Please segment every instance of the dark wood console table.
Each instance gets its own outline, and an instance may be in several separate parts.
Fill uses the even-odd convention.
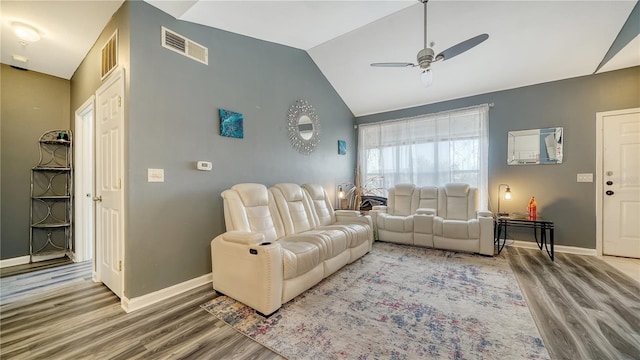
[[[534,238],[540,250],[544,249],[547,253],[552,261],[554,260],[554,225],[553,221],[539,217],[534,219],[530,218],[517,218],[509,216],[501,216],[496,219],[496,225],[495,244],[497,248],[498,255],[502,250],[506,244],[507,232],[507,228],[510,227],[531,228],[534,232]],[[540,237],[538,237],[538,232],[540,233]]]

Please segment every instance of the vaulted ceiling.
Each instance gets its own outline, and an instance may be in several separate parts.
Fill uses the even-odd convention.
[[[490,34],[488,40],[453,59],[432,64],[434,84],[427,88],[421,86],[419,68],[373,68],[368,65],[374,62],[416,62],[416,53],[423,48],[423,5],[417,1],[216,1],[194,0],[182,1],[144,0],[180,20],[192,22],[306,50],[354,114],[359,116],[494,91],[592,74],[613,45],[637,1],[457,1],[431,0],[428,4],[428,39],[437,53],[462,41],[482,33]],[[1,62],[65,78],[70,78],[112,15],[123,1],[4,1],[0,3],[2,15]],[[640,65],[640,36],[634,27],[630,41],[625,41],[599,72]],[[40,29],[42,40],[26,45],[20,45],[9,27],[15,20],[30,24]],[[28,63],[15,62],[13,55],[26,56]]]

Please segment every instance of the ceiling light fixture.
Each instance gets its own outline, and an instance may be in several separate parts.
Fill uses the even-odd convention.
[[[39,41],[41,38],[39,31],[35,28],[29,25],[22,23],[18,22],[14,22],[12,25],[15,35],[20,39],[24,41],[29,43]]]

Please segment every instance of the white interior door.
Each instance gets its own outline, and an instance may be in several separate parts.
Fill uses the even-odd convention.
[[[602,124],[603,133],[602,192],[603,198],[602,223],[603,255],[611,255],[636,258],[640,258],[640,109],[633,109],[628,111],[613,112],[603,116]]]
[[[74,253],[75,255],[74,260],[77,262],[87,261],[93,258],[93,252],[95,236],[94,235],[94,204],[92,200],[94,189],[94,102],[94,96],[90,96],[92,97],[75,112],[74,140],[76,145],[74,147],[74,160],[75,167],[74,172],[75,196],[74,205]]]
[[[97,247],[96,251],[97,263],[96,270],[97,279],[102,282],[122,299],[123,292],[124,204],[123,179],[124,146],[123,141],[124,116],[123,112],[124,84],[124,71],[121,69],[114,72],[98,90],[96,96],[96,189],[94,199],[96,203],[96,239]]]

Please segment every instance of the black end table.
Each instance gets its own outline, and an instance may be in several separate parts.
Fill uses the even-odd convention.
[[[552,261],[554,261],[554,225],[553,221],[539,217],[533,218],[528,217],[524,218],[518,218],[510,216],[500,216],[496,218],[495,239],[495,246],[497,246],[497,253],[499,254],[506,244],[507,232],[507,228],[510,227],[531,228],[534,232],[534,238],[540,250],[544,248]],[[540,236],[538,239],[538,232],[540,232]]]

